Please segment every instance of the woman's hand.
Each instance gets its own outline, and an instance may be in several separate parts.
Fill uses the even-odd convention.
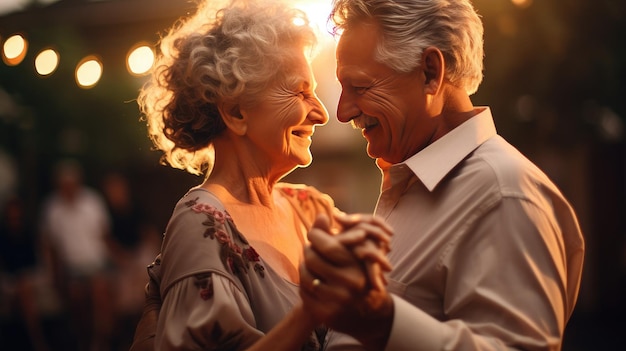
[[[304,262],[300,269],[301,279],[301,294],[305,307],[318,321],[342,332],[358,334],[358,325],[371,319],[371,316],[388,316],[393,314],[393,304],[385,286],[384,273],[392,268],[386,257],[389,247],[391,228],[378,218],[371,216],[352,215],[336,219],[343,227],[333,232],[326,217],[320,216],[310,231],[308,236],[310,243],[304,250]]]
[[[339,215],[335,216],[335,220],[342,225],[342,232],[335,236],[343,245],[351,249],[356,258],[362,261],[365,266],[368,275],[370,287],[378,290],[382,290],[386,284],[384,273],[390,271],[392,267],[386,256],[390,249],[390,241],[393,234],[392,228],[380,218],[372,215]]]

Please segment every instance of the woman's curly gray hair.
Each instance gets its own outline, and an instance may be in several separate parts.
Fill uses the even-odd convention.
[[[372,19],[381,26],[382,34],[377,50],[376,60],[399,72],[409,72],[419,64],[423,50],[431,46],[438,48],[443,53],[446,65],[445,77],[453,84],[464,89],[469,94],[475,93],[483,78],[483,28],[481,20],[469,0],[334,0],[330,18],[334,23],[334,33],[336,34],[356,23]]]
[[[280,69],[307,50],[312,49],[317,40],[305,14],[289,5],[286,1],[272,0],[234,0],[228,1],[204,0],[194,15],[177,22],[160,41],[159,52],[150,79],[139,92],[138,103],[143,117],[147,123],[149,135],[155,147],[165,152],[161,161],[194,174],[210,173],[214,160],[212,141],[226,129],[217,107],[223,102],[236,106],[252,106],[270,82],[284,74]]]

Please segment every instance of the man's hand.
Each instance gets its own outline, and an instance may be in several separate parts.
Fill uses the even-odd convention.
[[[328,219],[322,216],[318,219],[309,233],[310,245],[304,249],[304,262],[301,268],[301,295],[306,309],[319,321],[338,331],[352,335],[369,348],[382,349],[386,343],[393,318],[393,302],[385,287],[384,273],[392,268],[385,256],[388,251],[391,229],[381,220],[373,216],[347,216],[336,219],[343,225],[342,231],[332,236]]]
[[[344,215],[340,216],[335,216],[335,220],[342,225],[343,229],[342,235],[336,236],[340,243],[349,248],[356,257],[365,264],[366,271],[368,275],[370,287],[377,289],[382,291],[387,283],[384,273],[391,271],[391,265],[387,259],[387,255],[393,232],[390,226],[378,217],[370,215]]]

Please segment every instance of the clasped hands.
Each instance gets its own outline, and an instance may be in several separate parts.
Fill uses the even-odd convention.
[[[384,274],[392,269],[386,255],[389,251],[390,240],[392,229],[381,219],[371,215],[349,215],[341,214],[334,217],[342,229],[332,229],[328,217],[320,215],[309,232],[308,237],[310,244],[304,248],[304,261],[300,268],[301,295],[305,309],[317,323],[322,323],[334,329],[351,335],[365,344],[372,346],[376,339],[384,344],[393,319],[393,303],[386,289],[386,279]]]

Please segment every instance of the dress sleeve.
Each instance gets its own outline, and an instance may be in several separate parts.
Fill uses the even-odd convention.
[[[159,269],[161,274],[160,291],[162,304],[158,320],[155,342],[156,350],[239,350],[244,349],[252,344],[264,334],[257,329],[248,297],[239,278],[247,274],[258,274],[263,276],[264,270],[256,253],[239,233],[227,212],[217,204],[196,199],[182,199],[177,206],[167,228],[163,244]]]
[[[216,273],[205,273],[187,277],[178,281],[170,288],[161,308],[157,331],[156,350],[241,350],[250,346],[264,334],[255,328],[255,320],[247,298],[228,278]]]
[[[279,183],[276,187],[291,204],[302,221],[306,228],[311,228],[318,214],[325,214],[331,219],[331,223],[334,227],[338,225],[334,219],[334,214],[342,212],[336,208],[334,202],[330,196],[321,192],[314,187],[305,185],[297,184]]]

